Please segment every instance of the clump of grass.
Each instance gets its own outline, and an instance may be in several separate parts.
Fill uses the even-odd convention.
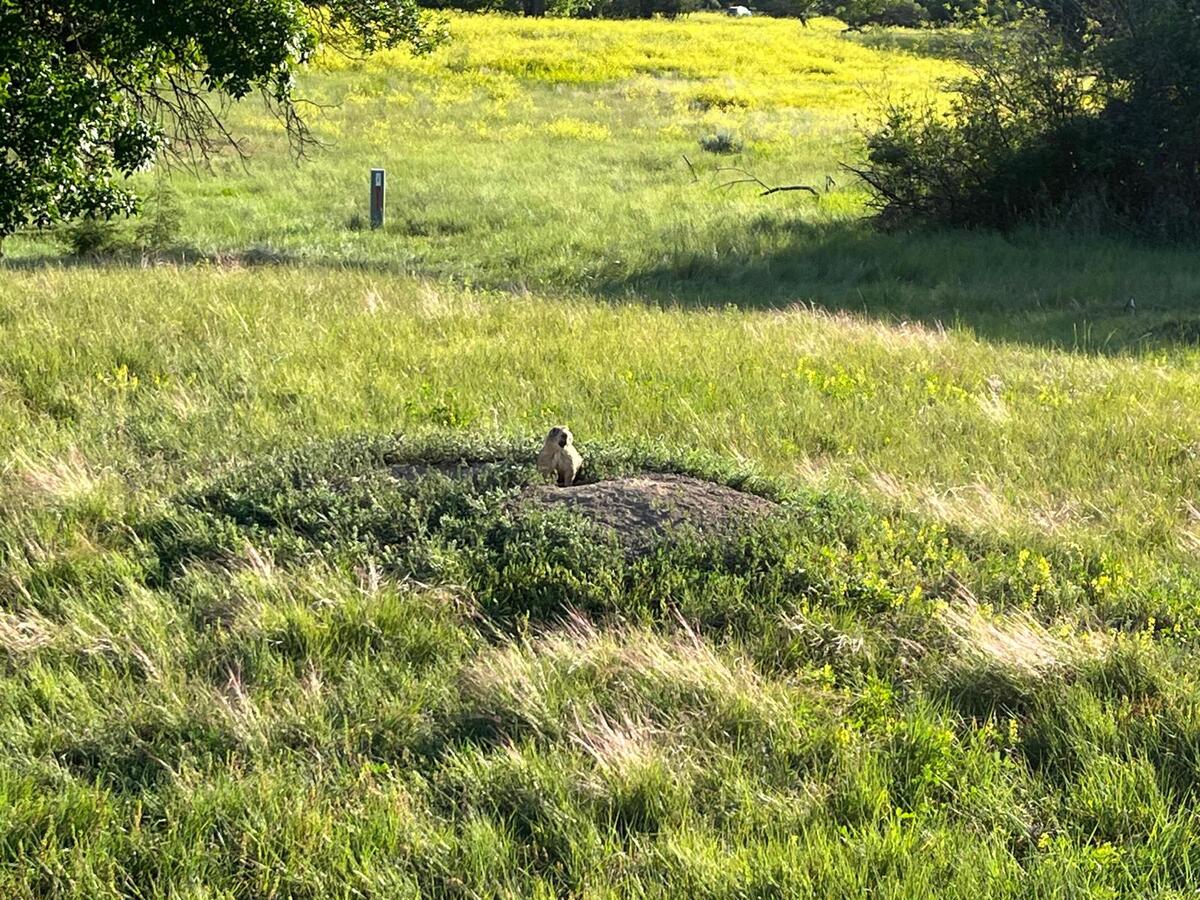
[[[1061,678],[1070,674],[1092,654],[1102,652],[1103,640],[1071,633],[1069,638],[1057,636],[1027,613],[1015,612],[999,616],[986,614],[976,605],[951,603],[942,612],[942,620],[963,658],[988,669],[1004,673],[1015,681],[1035,682],[1049,678]]]
[[[613,722],[643,723],[626,731],[647,739],[651,729],[679,730],[724,733],[728,727],[770,733],[788,718],[786,695],[771,690],[748,665],[726,663],[693,632],[685,629],[671,639],[647,631],[601,633],[576,613],[560,627],[545,632],[534,641],[509,645],[483,656],[463,672],[463,690],[476,715],[496,722],[502,730],[581,742],[594,749],[605,734],[614,735]],[[577,708],[581,688],[593,694],[586,710]]]
[[[744,148],[744,143],[736,134],[731,131],[723,129],[703,136],[699,139],[700,148],[707,152],[720,155],[741,153]]]
[[[947,685],[963,708],[974,712],[999,709],[1011,714],[1021,714],[1040,695],[1059,689],[1079,675],[1083,668],[1108,654],[1111,643],[1105,636],[1065,626],[1056,635],[1027,611],[1015,610],[1000,614],[984,611],[965,590],[941,610],[939,618],[953,649],[938,660],[944,669]]]
[[[67,505],[77,499],[91,494],[98,486],[99,478],[78,449],[73,446],[60,456],[42,459],[35,459],[26,454],[18,454],[13,459],[21,491],[26,499],[58,505]]]
[[[442,219],[425,217],[405,216],[397,227],[400,232],[410,237],[433,237],[462,235],[472,228],[468,223],[452,219]]]
[[[738,93],[722,89],[713,85],[704,87],[693,93],[688,101],[689,108],[703,112],[714,109],[723,111],[747,109],[755,104],[751,97]]]

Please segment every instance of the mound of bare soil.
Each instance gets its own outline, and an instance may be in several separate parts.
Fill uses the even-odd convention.
[[[562,507],[614,532],[620,544],[632,552],[641,552],[675,531],[692,531],[704,536],[730,534],[780,509],[778,504],[755,494],[744,492],[723,484],[679,474],[644,472],[564,488],[549,484],[526,487],[511,502],[516,506]],[[453,462],[417,462],[390,466],[392,476],[403,480],[416,479],[435,474],[473,482],[497,480],[502,485],[523,467],[507,461],[464,460]]]
[[[762,497],[712,482],[676,474],[645,473],[565,488],[548,485],[533,487],[528,493],[531,500],[548,505],[566,507],[615,532],[622,543],[632,548],[642,548],[676,529],[692,529],[703,534],[727,532],[778,510],[778,505]]]

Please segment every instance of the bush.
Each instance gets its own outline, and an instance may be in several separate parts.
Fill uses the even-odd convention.
[[[744,146],[742,141],[733,133],[727,130],[722,130],[700,137],[699,144],[704,151],[716,154],[733,154],[741,152]]]
[[[119,223],[102,218],[85,216],[57,229],[57,235],[61,242],[74,254],[81,257],[99,257],[113,255],[128,248],[128,240]]]
[[[840,17],[853,29],[867,26],[916,27],[923,25],[943,26],[1015,21],[1031,13],[1060,28],[1077,34],[1085,19],[1073,0],[977,0],[839,0],[830,0],[820,6],[822,12]]]
[[[857,171],[871,189],[884,224],[926,223],[953,226],[986,225],[1007,228],[1034,209],[1060,205],[1066,199],[1064,182],[1071,180],[1071,152],[1060,153],[1067,159],[1052,160],[1054,148],[1046,145],[1046,134],[1066,136],[1084,127],[1079,110],[1084,92],[1053,36],[1033,27],[994,35],[992,41],[975,43],[965,51],[973,74],[954,87],[959,93],[946,113],[931,105],[892,104],[885,109],[878,129],[867,137],[867,163]]]
[[[85,215],[57,227],[54,232],[57,240],[76,256],[93,258],[112,257],[139,252],[169,250],[177,244],[181,226],[181,215],[175,194],[165,181],[160,181],[158,187],[148,198],[135,222],[131,224],[123,218],[107,218],[100,216]]]
[[[1103,0],[1084,0],[1092,21],[1085,34],[1041,16],[972,44],[965,57],[971,73],[953,88],[958,92],[946,114],[931,106],[893,105],[887,108],[876,131],[868,136],[868,158],[856,170],[868,184],[884,223],[1005,228],[1032,221],[1077,220],[1085,213],[1090,221],[1106,227],[1170,237],[1200,234],[1200,67],[1200,16],[1191,0],[1134,0],[1117,12]]]
[[[914,27],[921,25],[927,19],[927,13],[923,6],[913,0],[851,0],[836,7],[835,13],[852,28],[860,28],[867,25]]]
[[[759,0],[754,5],[755,11],[765,15],[783,18],[798,18],[806,22],[809,17],[832,11],[818,0]]]
[[[178,243],[182,217],[175,194],[165,180],[160,179],[158,186],[143,211],[135,230],[138,244],[142,250],[160,251],[169,250]]]

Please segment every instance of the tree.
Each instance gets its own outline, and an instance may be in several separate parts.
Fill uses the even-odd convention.
[[[238,143],[223,121],[224,104],[258,91],[302,147],[308,136],[294,98],[294,72],[324,43],[351,53],[404,45],[420,52],[433,40],[412,0],[0,0],[0,240],[23,226],[41,227],[78,216],[107,217],[136,210],[137,199],[125,180],[163,154],[185,157],[208,154],[221,142]]]
[[[1072,0],[1071,5],[1027,19],[1018,28],[999,31],[992,42],[975,42],[967,60],[970,72],[956,87],[949,117],[929,108],[893,106],[868,142],[868,159],[857,169],[870,188],[885,221],[1004,228],[1028,222],[1065,219],[1157,237],[1200,237],[1200,0]]]
[[[914,0],[848,0],[834,7],[835,13],[852,28],[860,28],[872,24],[892,26],[916,27],[926,20],[926,13],[923,7]]]

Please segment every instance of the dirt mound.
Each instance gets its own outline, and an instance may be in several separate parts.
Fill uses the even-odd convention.
[[[680,474],[645,472],[562,488],[547,483],[524,487],[509,501],[513,508],[539,506],[568,509],[615,533],[622,546],[636,553],[643,551],[676,530],[690,530],[706,536],[732,532],[780,509],[776,502],[721,484]],[[455,462],[414,462],[389,466],[392,476],[404,480],[419,479],[434,474],[500,487],[519,484],[527,475],[527,466],[507,460],[463,460]]]
[[[529,493],[535,502],[572,509],[599,524],[613,529],[624,545],[640,549],[675,529],[690,528],[705,534],[719,533],[760,518],[778,509],[778,505],[764,498],[715,483],[681,475],[646,473],[564,488],[549,485],[532,488]]]

